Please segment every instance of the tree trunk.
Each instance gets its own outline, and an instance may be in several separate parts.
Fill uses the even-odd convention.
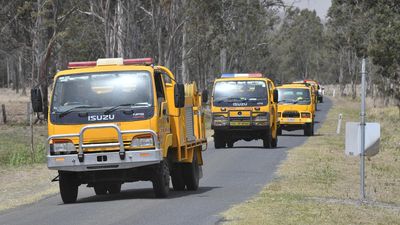
[[[187,28],[186,20],[183,25],[182,32],[182,53],[181,58],[182,56],[182,62],[181,67],[182,65],[182,73],[181,78],[183,83],[187,83],[188,81],[188,75],[187,50],[187,31],[186,26]],[[182,4],[185,9],[186,4],[186,0],[183,0],[182,3]]]
[[[7,69],[7,88],[10,88],[10,82],[11,76],[10,71],[11,73],[10,68],[10,64],[8,56],[6,59]]]
[[[27,95],[26,90],[26,81],[25,76],[22,65],[22,60],[23,52],[20,52],[19,56],[18,67],[18,71],[21,82],[20,82],[22,89],[22,95],[25,96]]]
[[[117,24],[117,30],[116,34],[117,38],[117,57],[124,58],[124,47],[123,43],[124,35],[124,31],[125,25],[123,8],[122,1],[120,0],[117,1],[116,13],[117,19],[116,18]]]
[[[227,49],[225,47],[221,47],[223,48],[220,51],[220,72],[221,74],[227,72],[226,70],[227,64]]]
[[[342,96],[346,95],[344,93],[345,86],[344,79],[343,56],[342,51],[340,51],[339,54],[339,85],[340,95]]]

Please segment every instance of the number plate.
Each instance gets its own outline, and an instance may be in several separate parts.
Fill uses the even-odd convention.
[[[230,125],[233,126],[250,126],[250,122],[231,122]]]
[[[295,122],[295,118],[287,118],[287,122]]]

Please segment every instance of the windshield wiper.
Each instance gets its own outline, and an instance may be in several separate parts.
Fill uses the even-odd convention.
[[[104,112],[103,114],[108,114],[116,110],[121,107],[132,106],[150,106],[150,104],[146,102],[142,102],[140,103],[128,103],[122,104],[112,107]]]
[[[63,117],[68,114],[74,111],[75,111],[75,109],[93,108],[100,108],[101,106],[85,105],[79,105],[81,106],[77,106],[69,109],[60,113],[59,116],[60,118]]]

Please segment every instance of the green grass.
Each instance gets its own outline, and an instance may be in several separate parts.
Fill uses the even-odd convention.
[[[44,145],[45,141],[47,135],[45,126],[38,126],[34,127],[34,152],[31,151],[30,140],[30,136],[29,127],[20,125],[8,126],[10,125],[5,125],[0,127],[0,166],[21,166],[33,164],[38,163],[44,163],[46,154]]]
[[[379,154],[366,161],[366,192],[369,204],[359,204],[359,157],[350,157],[344,155],[344,129],[346,121],[359,121],[359,103],[353,102],[348,99],[334,99],[334,105],[317,135],[312,137],[303,145],[289,151],[287,158],[279,168],[276,179],[264,188],[258,196],[246,202],[233,207],[223,214],[228,224],[380,224],[400,224],[400,171],[399,154],[400,138],[399,133],[400,123],[398,115],[398,109],[394,107],[369,109],[367,113],[368,121],[381,122],[381,145]],[[337,118],[339,113],[343,113],[343,120],[341,135],[336,135]]]

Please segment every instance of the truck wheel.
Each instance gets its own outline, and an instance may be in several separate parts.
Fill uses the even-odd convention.
[[[67,204],[76,202],[78,193],[78,188],[79,184],[78,183],[76,174],[71,172],[67,172],[59,171],[59,185],[61,197],[64,203]]]
[[[168,197],[169,191],[169,187],[170,177],[168,164],[166,160],[164,160],[154,167],[154,173],[152,181],[153,186],[153,190],[157,198],[164,198]]]
[[[227,147],[229,148],[233,148],[234,144],[234,142],[229,140],[228,142],[227,140]]]
[[[121,188],[122,184],[120,183],[111,183],[107,185],[107,189],[110,194],[117,194],[121,192]]]
[[[311,136],[314,136],[314,121],[311,125]]]
[[[304,125],[304,136],[312,136],[313,134],[313,124],[309,123],[308,123]]]
[[[198,189],[199,185],[200,173],[199,174],[200,169],[198,163],[196,150],[194,153],[192,163],[190,163],[182,164],[183,168],[183,175],[185,183],[187,190],[194,191]]]
[[[276,148],[277,146],[278,140],[278,136],[275,137],[277,138],[272,138],[271,146],[272,148]]]
[[[185,188],[185,184],[182,171],[182,164],[176,163],[174,165],[173,163],[171,174],[172,185],[174,190],[177,191],[183,191]]]
[[[277,129],[277,135],[282,135],[282,129],[283,128],[279,127]]]
[[[224,148],[226,144],[225,142],[221,137],[217,136],[214,135],[214,145],[215,149],[217,149]]]
[[[107,188],[105,184],[95,184],[94,186],[94,190],[96,195],[103,195],[107,194]]]
[[[270,133],[267,133],[263,139],[263,147],[266,148],[271,148],[272,141],[272,137]]]

